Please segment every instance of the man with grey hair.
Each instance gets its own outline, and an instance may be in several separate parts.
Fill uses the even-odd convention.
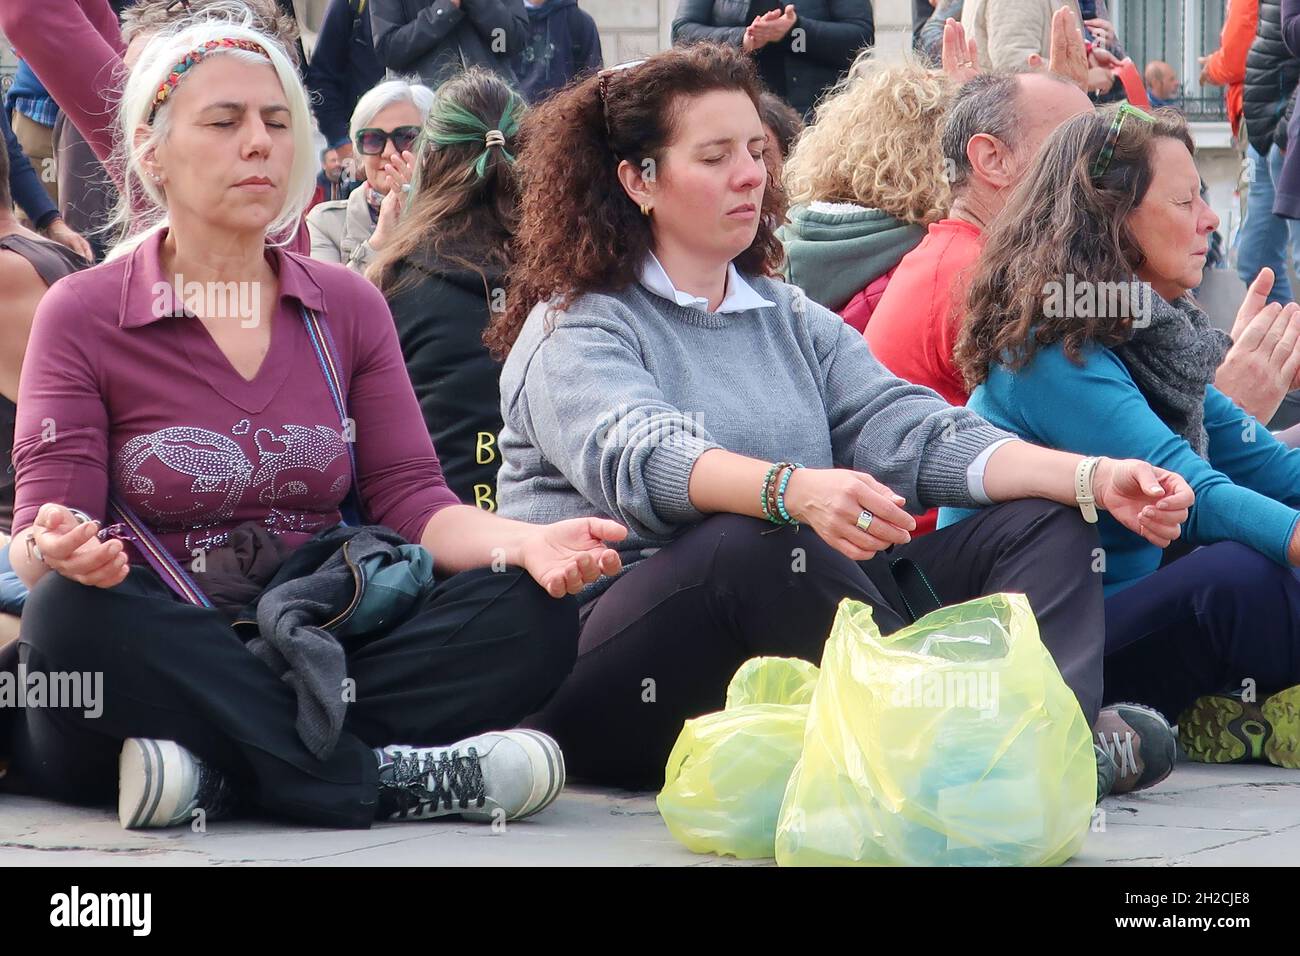
[[[1028,170],[1038,150],[1051,133],[1071,117],[1093,110],[1092,103],[1075,83],[1051,72],[979,73],[960,87],[950,105],[941,141],[954,198],[947,217],[930,225],[921,243],[901,260],[864,333],[876,357],[899,377],[934,389],[951,404],[964,405],[969,394],[952,358],[961,319],[966,282],[982,248],[983,235]]]

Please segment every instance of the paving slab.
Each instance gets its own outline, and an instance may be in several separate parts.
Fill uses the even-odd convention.
[[[0,866],[261,866],[290,865],[408,866],[453,864],[459,866],[713,866],[770,865],[772,861],[744,861],[692,853],[673,840],[655,809],[654,795],[573,784],[550,809],[533,819],[496,827],[451,821],[382,824],[366,831],[339,831],[252,820],[213,821],[202,833],[185,827],[162,831],[122,831],[112,811],[67,806],[31,797],[0,794]],[[1300,772],[1259,765],[1219,767],[1181,763],[1167,781],[1142,793],[1106,798],[1081,851],[1069,865],[1085,866],[1292,865],[1300,861]]]

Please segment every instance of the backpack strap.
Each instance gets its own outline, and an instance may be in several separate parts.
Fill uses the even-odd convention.
[[[110,491],[109,502],[110,514],[130,529],[135,543],[147,562],[167,585],[183,599],[196,606],[213,607],[211,602],[180,563],[161,543],[147,524],[136,515],[116,493]]]

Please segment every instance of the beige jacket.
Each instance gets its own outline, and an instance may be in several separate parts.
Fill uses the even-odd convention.
[[[1046,62],[1049,55],[1052,16],[1062,6],[1069,6],[1073,11],[1078,25],[1082,24],[1081,12],[1076,0],[966,0],[961,19],[967,35],[975,40],[978,48],[979,64],[983,69],[1026,69],[1029,55],[1038,52]]]
[[[311,239],[311,258],[322,261],[344,264],[362,274],[376,255],[368,242],[374,228],[365,194],[367,189],[362,185],[353,190],[348,199],[327,201],[318,204],[307,214],[306,221]]]

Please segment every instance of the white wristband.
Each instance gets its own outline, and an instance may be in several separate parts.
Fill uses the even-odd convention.
[[[1098,516],[1095,497],[1093,491],[1093,477],[1100,460],[1098,457],[1086,457],[1079,462],[1075,474],[1075,496],[1083,517],[1087,523],[1094,524],[1098,522]]]

